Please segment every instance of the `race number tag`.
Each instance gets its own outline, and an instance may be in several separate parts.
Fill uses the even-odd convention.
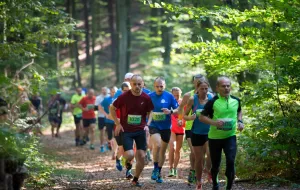
[[[166,114],[165,114],[162,112],[153,112],[152,114],[154,122],[155,121],[162,121],[166,120]]]
[[[233,124],[233,119],[229,118],[225,118],[223,119],[219,119],[224,122],[224,123],[223,127],[219,128],[216,129],[221,130],[227,131],[232,130],[234,123]]]
[[[50,110],[51,115],[52,114],[56,114],[57,113],[57,109],[54,108]]]
[[[199,117],[200,116],[202,111],[204,110],[202,109],[197,109],[196,112],[196,116]]]
[[[131,125],[137,125],[141,124],[141,115],[128,115],[127,123]]]
[[[76,114],[77,119],[78,118],[81,118],[82,117],[82,113],[78,113],[80,114]]]
[[[94,104],[87,104],[88,111],[89,110],[94,109]]]

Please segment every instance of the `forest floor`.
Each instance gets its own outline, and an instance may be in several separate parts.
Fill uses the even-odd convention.
[[[55,186],[50,189],[134,189],[129,181],[125,179],[125,171],[118,172],[115,167],[115,162],[112,158],[112,152],[100,153],[99,150],[100,145],[98,137],[97,139],[96,137],[95,150],[90,150],[87,145],[80,147],[76,147],[74,144],[74,133],[72,129],[72,124],[62,126],[61,138],[52,138],[49,129],[46,130],[41,138],[44,153],[53,159],[54,167],[54,177]],[[189,168],[188,151],[182,151],[182,158],[178,167],[179,173],[178,178],[172,177],[167,177],[168,173],[168,158],[166,161],[162,171],[164,178],[164,183],[158,184],[150,178],[153,166],[151,161],[144,169],[140,178],[140,182],[143,183],[142,189],[168,189],[172,190],[195,189],[195,185],[189,186],[186,179],[187,179]],[[244,190],[242,189],[261,190],[265,189],[280,190],[290,189],[287,187],[278,187],[270,185],[259,185],[255,183],[240,183],[235,184],[233,189]],[[205,181],[203,189],[211,189],[212,185]],[[219,178],[223,179],[222,185],[224,185],[224,176],[222,173]]]

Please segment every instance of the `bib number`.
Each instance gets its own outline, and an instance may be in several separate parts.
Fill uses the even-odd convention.
[[[57,113],[57,109],[51,109],[50,112],[52,114],[56,114]]]
[[[127,123],[131,125],[137,125],[141,124],[141,115],[128,115]]]
[[[233,126],[233,120],[229,118],[225,118],[227,119],[219,119],[224,122],[224,124],[222,128],[217,128],[218,130],[222,130],[227,131],[232,130]]]
[[[75,117],[80,118],[82,117],[82,113],[75,115]]]
[[[197,109],[196,112],[196,116],[199,117],[200,116],[202,111],[204,110],[202,109]]]
[[[87,107],[89,110],[94,109],[94,104],[88,104]]]
[[[155,112],[151,113],[153,114],[153,120],[156,121],[162,121],[166,120],[166,115],[162,112]]]

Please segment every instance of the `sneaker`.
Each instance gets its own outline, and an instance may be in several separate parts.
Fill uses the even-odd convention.
[[[152,161],[151,156],[151,152],[148,150],[147,149],[146,156],[149,162],[150,161],[151,162]]]
[[[138,187],[142,187],[142,183],[141,185],[138,181],[132,181],[132,186]]]
[[[202,190],[202,184],[200,183],[196,185],[196,190]]]
[[[175,177],[178,177],[178,173],[177,169],[173,169],[173,173]]]
[[[75,139],[75,146],[79,146],[80,144],[79,140],[77,139]]]
[[[89,137],[87,135],[85,138],[86,143],[87,142],[89,142]]]
[[[100,153],[104,153],[105,151],[104,146],[101,146],[100,149]]]
[[[151,179],[153,180],[157,180],[159,173],[159,172],[158,168],[154,168],[154,170],[152,172]]]
[[[157,183],[163,183],[163,179],[160,173],[159,174],[156,180]]]
[[[194,170],[190,170],[188,177],[188,182],[190,183],[194,183],[195,181],[195,176],[196,178],[195,173],[195,171]]]
[[[82,140],[81,139],[79,145],[82,146],[86,144],[86,141]]]
[[[90,147],[91,150],[94,150],[95,148],[93,144],[91,144]]]
[[[128,179],[128,180],[133,178],[133,176],[131,172],[131,168],[130,170],[126,170],[126,179]]]
[[[169,172],[168,178],[169,177],[173,177],[174,175],[174,169],[172,167]]]
[[[116,168],[118,171],[122,171],[123,167],[121,164],[121,161],[117,159],[116,160]]]

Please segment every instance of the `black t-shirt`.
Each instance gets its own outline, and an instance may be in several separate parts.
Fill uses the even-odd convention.
[[[0,97],[0,107],[7,106],[7,102],[3,99]]]
[[[37,99],[30,98],[30,100],[32,104],[36,110],[40,110],[39,109],[41,103],[41,99],[39,98],[35,98]]]
[[[60,115],[62,118],[62,113],[66,104],[66,100],[61,97],[59,98],[60,108]]]

